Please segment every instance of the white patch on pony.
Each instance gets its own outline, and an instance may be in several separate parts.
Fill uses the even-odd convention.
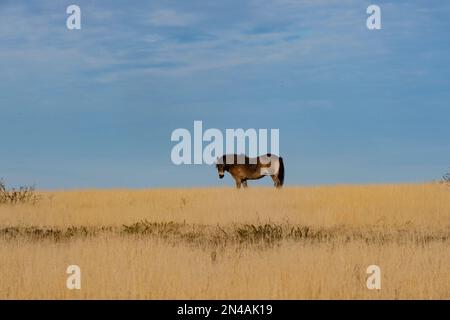
[[[277,175],[279,171],[280,165],[279,157],[273,155],[270,157],[266,156],[262,156],[260,157],[260,161],[263,163],[270,163],[270,167],[262,168],[261,167],[260,173],[263,175]]]

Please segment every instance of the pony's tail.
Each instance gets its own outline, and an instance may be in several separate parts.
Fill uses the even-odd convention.
[[[280,186],[283,186],[284,182],[285,171],[284,166],[283,158],[281,157],[279,157],[279,163],[280,165],[278,173],[278,178],[280,182]]]

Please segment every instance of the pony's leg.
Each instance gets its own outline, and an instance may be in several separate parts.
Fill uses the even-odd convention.
[[[281,188],[281,182],[278,177],[277,175],[271,175],[271,177],[274,182],[274,186],[277,188]]]
[[[244,188],[247,188],[248,187],[247,182],[247,180],[243,180],[242,184]]]
[[[239,189],[241,188],[241,180],[239,179],[235,179],[236,183],[236,188]]]

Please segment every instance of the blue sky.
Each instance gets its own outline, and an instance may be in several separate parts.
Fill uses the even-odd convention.
[[[170,141],[171,132],[178,127],[192,129],[194,120],[202,120],[204,128],[280,128],[280,150],[286,164],[286,183],[292,185],[416,182],[438,179],[450,166],[450,4],[444,1],[298,1],[288,0],[260,1],[133,1],[132,5],[125,1],[0,1],[0,114],[2,137],[0,156],[0,175],[11,185],[31,184],[48,189],[73,188],[223,186],[232,184],[231,178],[219,180],[214,168],[206,165],[174,166],[169,157],[174,143]],[[66,7],[71,4],[80,5],[82,13],[82,30],[69,31],[66,27]],[[382,29],[370,31],[366,27],[366,9],[371,3],[381,6]],[[268,178],[252,184],[271,185]]]

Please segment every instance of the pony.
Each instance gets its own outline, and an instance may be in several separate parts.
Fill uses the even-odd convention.
[[[264,177],[270,175],[276,188],[282,188],[284,181],[284,176],[285,172],[283,158],[269,153],[255,158],[250,158],[245,155],[227,154],[217,159],[216,166],[220,179],[224,178],[225,172],[229,172],[234,179],[236,184],[236,188],[241,188],[241,184],[245,189],[247,186],[247,180],[256,180]]]

